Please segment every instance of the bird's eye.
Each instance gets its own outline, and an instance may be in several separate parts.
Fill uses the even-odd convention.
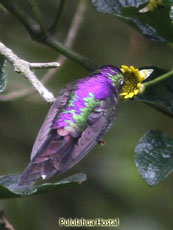
[[[120,85],[123,86],[125,82],[122,80],[121,82],[120,80]]]

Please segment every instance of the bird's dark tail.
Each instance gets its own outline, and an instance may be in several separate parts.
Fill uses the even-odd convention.
[[[57,139],[57,137],[50,141],[49,139],[46,144],[47,145],[44,145],[42,149],[38,151],[38,152],[33,158],[27,167],[21,175],[18,182],[19,186],[28,186],[33,185],[36,180],[40,178],[45,179],[47,179],[51,177],[56,174],[59,174],[67,170],[69,168],[64,168],[65,163],[66,163],[71,155],[71,152],[74,147],[74,144],[70,136],[60,137],[60,135]]]
[[[50,161],[49,159],[48,161],[44,162],[37,164],[39,163],[33,163],[31,160],[31,162],[24,171],[19,179],[18,185],[21,186],[30,186],[34,184],[36,180],[40,178],[45,179],[47,179],[57,173],[58,173],[57,169],[54,167]]]

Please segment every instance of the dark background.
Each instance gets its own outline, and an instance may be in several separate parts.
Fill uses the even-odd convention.
[[[4,211],[16,230],[38,230],[59,229],[58,222],[58,217],[85,218],[90,219],[99,218],[120,218],[120,230],[172,230],[173,198],[172,175],[160,184],[151,188],[140,176],[135,165],[135,158],[134,149],[140,138],[150,129],[160,129],[163,133],[173,137],[172,129],[173,123],[172,119],[143,104],[128,100],[130,101],[120,102],[115,124],[105,136],[106,145],[103,147],[97,146],[76,166],[68,172],[58,177],[53,177],[50,181],[57,181],[75,173],[82,172],[87,174],[87,181],[71,188],[34,197],[19,199],[11,199],[0,201],[0,209]],[[140,34],[123,23],[114,16],[97,13],[88,0],[83,0],[87,4],[80,29],[76,37],[73,49],[83,55],[91,59],[99,65],[112,64],[119,67],[123,64],[137,67],[149,65],[153,65],[170,70],[172,66],[173,51],[168,45],[148,40]],[[26,98],[9,102],[0,102],[0,174],[21,173],[28,163],[33,143],[49,107],[50,106],[36,93]],[[9,13],[0,9],[0,39],[18,55],[22,58],[34,62],[46,62],[56,60],[59,54],[46,46],[32,41],[29,35],[19,21]],[[59,89],[65,84],[71,80],[87,76],[88,72],[77,64],[71,61],[67,61],[46,86],[54,95],[58,95]],[[79,0],[66,1],[66,5],[59,29],[54,37],[63,42],[65,38]],[[30,83],[20,75],[14,73],[11,65],[7,64],[8,82],[6,93],[30,87]],[[48,26],[52,23],[56,14],[57,0],[44,0],[38,1]],[[26,2],[17,1],[25,9],[30,12]],[[46,70],[40,70],[35,72],[40,79]]]

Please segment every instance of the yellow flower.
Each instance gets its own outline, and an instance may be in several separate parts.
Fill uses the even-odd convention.
[[[124,99],[132,98],[133,97],[139,93],[141,93],[144,91],[144,87],[142,84],[142,82],[154,71],[151,69],[144,69],[142,70],[136,69],[132,66],[128,67],[129,66],[122,65],[121,68],[121,70],[124,75],[125,83],[123,87],[122,88],[120,95],[123,96]]]
[[[144,13],[150,11],[151,11],[155,8],[157,8],[159,6],[163,6],[162,0],[149,0],[149,2],[145,7],[138,11],[141,13]]]

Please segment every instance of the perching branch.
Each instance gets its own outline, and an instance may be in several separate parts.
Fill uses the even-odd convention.
[[[87,58],[86,58],[79,54],[71,50],[59,42],[52,39],[53,38],[48,38],[44,41],[44,45],[45,44],[59,52],[70,59],[77,63],[89,71],[93,71],[99,68],[98,67],[98,66],[92,62]]]
[[[41,32],[42,30],[46,36],[47,33],[47,30],[43,21],[42,13],[41,12],[39,8],[36,0],[27,0],[30,6],[31,7],[35,17],[41,28]]]
[[[20,9],[16,3],[16,1],[6,0],[0,0],[0,2],[2,5],[4,7],[19,20],[30,34],[33,39],[35,39],[39,37],[41,30],[41,29],[38,23],[29,16],[24,10]]]
[[[81,24],[81,19],[82,21],[85,12],[86,6],[85,2],[84,1],[80,1],[77,8],[73,19],[65,41],[65,45],[68,47],[71,47],[75,39],[75,37],[78,31]],[[29,89],[24,89],[16,91],[11,92],[4,95],[0,95],[0,101],[6,101],[18,99],[24,97],[25,97],[34,93],[34,89],[32,88],[27,88]],[[44,74],[42,80],[41,78],[41,83],[46,84],[59,69],[58,67],[58,69],[52,68],[54,69],[49,69],[47,73]],[[66,60],[68,60],[64,57],[66,56],[61,55],[57,60],[61,67]]]
[[[13,52],[13,51],[8,48],[2,43],[0,41],[0,52],[14,67],[14,71],[15,71],[22,74],[26,78],[30,81],[33,86],[44,99],[45,101],[49,102],[53,102],[55,99],[52,93],[47,90],[43,84],[42,84],[31,70],[31,68],[55,68],[59,66],[59,63],[54,62],[52,63],[30,63],[26,61],[21,59],[16,55]]]
[[[47,32],[43,31],[42,27],[39,23],[29,16],[26,12],[21,9],[16,5],[15,1],[7,0],[0,0],[0,3],[20,21],[24,26],[34,40],[42,43],[54,49],[75,62],[79,64],[86,69],[90,71],[95,71],[98,67],[97,65],[87,58],[68,48],[56,40],[52,39]]]
[[[64,7],[66,2],[65,0],[59,0],[58,7],[55,20],[53,24],[49,29],[49,32],[52,34],[54,34],[57,30],[59,26],[59,19],[60,19],[63,12]]]

